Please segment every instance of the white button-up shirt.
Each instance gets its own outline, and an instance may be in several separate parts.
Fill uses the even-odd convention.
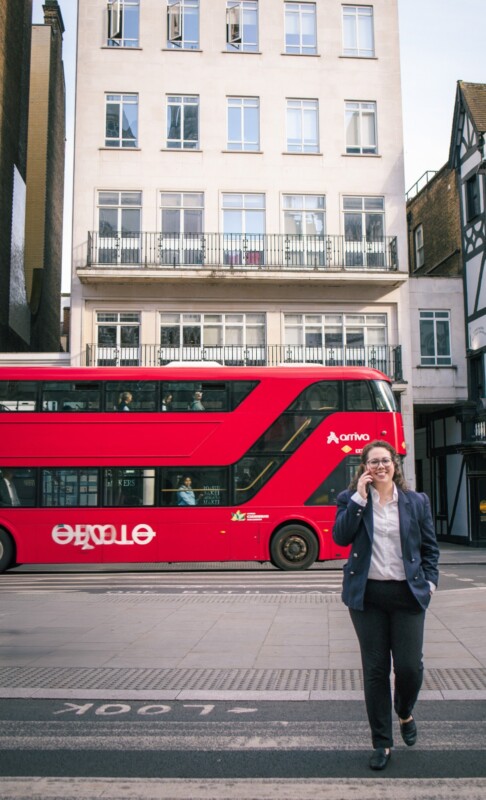
[[[406,580],[402,552],[400,536],[400,527],[398,507],[398,492],[395,483],[393,489],[393,497],[383,505],[379,504],[379,492],[371,486],[370,490],[373,507],[373,539],[371,560],[368,578],[374,580],[392,580],[401,581]],[[352,498],[355,502],[364,507],[367,501],[362,498],[360,494],[356,492]]]

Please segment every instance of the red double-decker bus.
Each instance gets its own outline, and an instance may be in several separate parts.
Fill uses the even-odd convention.
[[[316,560],[345,558],[347,551],[333,543],[331,535],[337,493],[348,485],[364,445],[375,438],[388,440],[401,455],[405,453],[403,428],[388,378],[378,371],[357,367],[194,367],[131,368],[0,368],[0,570],[22,563],[112,563],[270,560],[281,569],[306,569]]]

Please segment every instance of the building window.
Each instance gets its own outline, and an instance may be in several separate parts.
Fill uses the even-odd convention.
[[[164,192],[160,194],[161,216],[160,257],[161,264],[175,266],[181,264],[194,265],[203,263],[202,233],[203,229],[204,197],[203,193],[168,193]]]
[[[290,54],[309,55],[314,55],[317,51],[316,26],[316,7],[314,3],[285,2],[285,52]]]
[[[345,105],[346,149],[346,154],[368,155],[377,153],[376,102],[360,102],[348,101]]]
[[[466,203],[467,223],[480,214],[480,206],[479,183],[478,175],[477,174],[466,181]]]
[[[287,99],[287,152],[296,153],[315,153],[319,152],[318,116],[318,100]]]
[[[107,46],[116,47],[139,47],[139,0],[111,0],[108,2],[107,13],[108,30],[107,35]]]
[[[285,253],[286,265],[290,267],[297,267],[306,266],[314,268],[325,265],[327,253],[325,235],[325,197],[314,195],[283,195],[283,222],[285,237]]]
[[[118,312],[106,311],[97,313],[96,323],[97,327],[97,366],[137,366],[140,362],[140,312]]]
[[[265,194],[223,194],[222,203],[224,246],[224,263],[233,266],[257,267],[264,264],[265,243],[264,239],[265,229]]]
[[[199,49],[199,0],[168,0],[167,7],[167,47],[178,49]]]
[[[223,230],[225,234],[249,234],[260,235],[265,233],[265,196],[262,194],[223,194]]]
[[[258,52],[258,2],[251,0],[227,0],[226,9],[226,32],[227,50],[231,51],[252,52]]]
[[[384,240],[385,222],[383,197],[365,197],[343,196],[343,205],[345,249],[345,266],[360,267],[383,267],[385,263]]]
[[[284,314],[285,346],[305,349],[304,360],[339,365],[373,365],[380,369],[386,368],[387,322],[387,314],[358,314],[313,313],[308,314]]]
[[[258,151],[260,146],[259,143],[259,98],[228,98],[228,139],[227,146],[228,150],[245,151]]]
[[[424,265],[424,244],[423,225],[421,224],[416,227],[414,234],[415,263],[415,269],[418,269]]]
[[[420,311],[420,340],[421,366],[447,366],[451,365],[450,317],[450,311]]]
[[[260,313],[161,313],[160,343],[162,347],[193,348],[235,348],[235,353],[238,348],[263,348],[265,344],[265,315]],[[212,354],[208,352],[205,357],[210,358]]]
[[[197,149],[199,146],[199,97],[195,96],[168,96],[167,101],[167,147],[171,149]]]
[[[140,245],[142,192],[101,191],[98,195],[98,263],[115,264],[139,264],[141,256]]]
[[[286,234],[313,236],[325,236],[325,197],[314,195],[283,195],[283,204],[284,230]]]
[[[367,58],[374,57],[375,53],[374,44],[373,19],[373,7],[367,6],[343,5],[343,54],[346,56],[363,57]]]
[[[106,94],[106,115],[105,138],[105,147],[117,147],[127,148],[138,147],[138,95],[134,94]]]

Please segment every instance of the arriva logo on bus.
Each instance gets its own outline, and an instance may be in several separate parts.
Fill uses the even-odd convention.
[[[141,523],[129,530],[125,524],[121,525],[119,531],[114,525],[80,524],[73,526],[66,524],[59,524],[53,527],[51,535],[55,544],[64,545],[72,544],[84,550],[92,550],[97,545],[145,545],[150,543],[157,534],[150,525]]]
[[[366,433],[362,434],[356,433],[345,433],[338,435],[333,431],[331,431],[328,436],[327,440],[327,444],[336,443],[334,444],[339,444],[342,442],[354,441],[359,442],[366,442],[370,441],[370,435]]]

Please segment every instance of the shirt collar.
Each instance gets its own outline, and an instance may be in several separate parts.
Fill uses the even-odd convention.
[[[379,494],[377,490],[371,485],[370,484],[371,495],[373,502],[378,502],[379,500]],[[395,482],[393,482],[393,496],[391,502],[397,502],[398,500],[398,490]]]

